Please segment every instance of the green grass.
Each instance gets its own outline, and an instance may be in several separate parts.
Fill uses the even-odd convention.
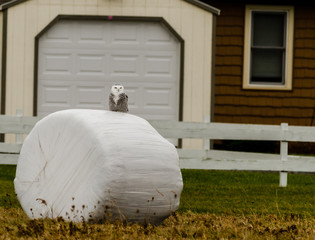
[[[183,170],[182,171],[184,185],[179,212],[191,211],[197,213],[231,214],[236,215],[261,214],[268,214],[287,215],[292,214],[302,216],[310,216],[315,217],[315,175],[291,174],[288,175],[288,186],[284,188],[279,187],[279,173],[244,172],[234,171]],[[15,175],[15,166],[0,165],[0,207],[12,207],[16,208],[20,207],[17,199],[15,195],[13,182]]]
[[[199,213],[232,214],[240,215],[255,214],[270,214],[285,215],[292,214],[302,216],[310,216],[315,217],[315,175],[288,174],[288,186],[284,188],[279,186],[279,173],[244,172],[222,171],[190,170],[182,170],[184,182],[184,189],[182,193],[180,211],[184,212],[188,210]]]
[[[15,166],[7,165],[0,165],[0,207],[20,207],[20,205],[17,199],[15,194],[13,180],[14,180],[16,167]]]
[[[315,217],[315,175],[291,174],[288,175],[288,186],[284,188],[279,186],[279,173],[244,172],[234,171],[182,170],[184,185],[179,212],[191,211],[197,213],[232,214],[237,215],[260,214],[268,214],[287,215],[292,214],[302,216],[310,216]],[[0,165],[0,207],[20,207],[19,203],[15,195],[13,182],[15,175],[15,166]]]
[[[15,195],[13,182],[15,175],[15,166],[8,166],[0,165],[0,239],[125,239],[315,239],[315,175],[289,174],[288,187],[284,188],[279,188],[279,173],[273,173],[218,171],[194,170],[183,170],[184,188],[181,198],[181,204],[179,210],[176,214],[165,220],[161,226],[157,226],[133,224],[124,224],[120,222],[109,222],[102,224],[93,224],[65,222],[61,219],[30,220],[26,216],[19,204]]]

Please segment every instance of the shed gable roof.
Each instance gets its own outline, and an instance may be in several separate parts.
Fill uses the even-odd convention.
[[[220,14],[220,10],[210,5],[198,0],[182,0],[205,10],[214,14],[218,15]],[[7,9],[15,5],[19,4],[23,2],[28,1],[29,0],[0,0],[0,11]]]
[[[2,4],[10,2],[12,0],[0,0],[0,5],[2,5]]]

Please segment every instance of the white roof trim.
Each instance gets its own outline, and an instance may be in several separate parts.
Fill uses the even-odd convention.
[[[219,15],[220,15],[220,10],[212,6],[198,0],[182,0],[184,1],[201,8],[214,14]],[[12,1],[5,3],[0,6],[0,11],[2,11],[20,3],[22,3],[29,0],[12,0]]]
[[[185,1],[192,4],[205,10],[217,15],[220,15],[220,10],[210,5],[205,3],[198,0],[183,0]]]

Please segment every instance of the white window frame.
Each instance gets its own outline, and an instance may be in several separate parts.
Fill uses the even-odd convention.
[[[245,13],[244,51],[243,72],[243,89],[280,90],[292,90],[292,83],[293,61],[293,49],[294,27],[294,6],[269,6],[251,5],[247,5]],[[287,21],[286,30],[286,41],[284,75],[284,83],[279,84],[271,83],[250,83],[251,51],[252,20],[252,11],[269,12],[285,12],[287,15],[286,23]]]

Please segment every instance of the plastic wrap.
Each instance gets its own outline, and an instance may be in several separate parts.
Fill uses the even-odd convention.
[[[178,154],[174,146],[161,136],[145,119],[129,114],[116,112],[93,110],[66,110],[51,114],[38,122],[26,139],[21,150],[14,182],[17,195],[23,209],[30,218],[53,218],[62,217],[66,220],[75,221],[91,221],[96,222],[117,219],[135,222],[145,222],[157,224],[167,217],[178,208],[183,184],[179,164]]]

